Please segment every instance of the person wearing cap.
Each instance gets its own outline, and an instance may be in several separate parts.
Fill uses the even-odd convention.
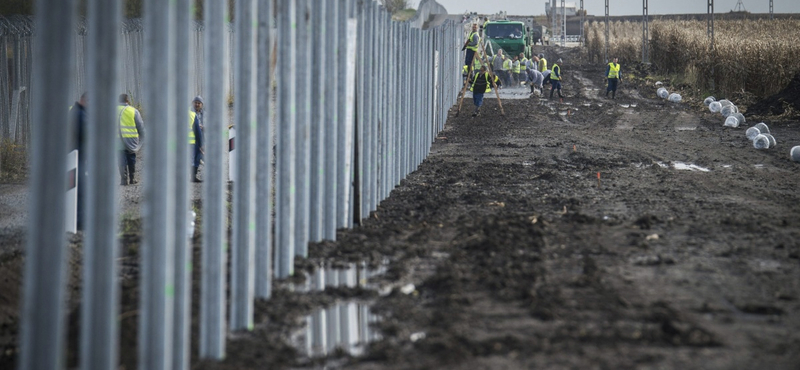
[[[473,102],[475,106],[475,111],[472,115],[472,117],[477,117],[480,113],[480,107],[482,106],[484,94],[487,92],[491,92],[491,77],[489,72],[488,74],[486,67],[482,66],[479,71],[472,80],[471,89],[473,97]]]
[[[608,81],[606,95],[607,98],[610,91],[612,94],[612,99],[615,99],[616,90],[619,82],[621,82],[620,66],[618,63],[618,58],[614,57],[612,62],[608,63],[606,70],[606,74]]]
[[[530,82],[534,79],[535,75],[533,72],[538,70],[538,63],[539,59],[538,56],[534,55],[527,61],[527,78],[528,82]]]
[[[203,114],[203,100],[199,95],[193,99],[193,109],[189,111],[189,137],[188,141],[191,149],[190,151],[192,160],[192,173],[191,182],[201,182],[197,175],[203,156],[203,152],[204,136],[201,122]]]
[[[561,81],[563,78],[560,66],[558,65],[563,63],[562,59],[559,58],[556,63],[553,64],[552,69],[550,75],[551,86],[550,99],[552,99],[554,91],[558,89],[558,94],[559,98],[563,98],[561,91]]]
[[[469,35],[462,48],[462,51],[466,50],[465,60],[464,65],[471,66],[479,45],[480,41],[480,37],[478,33],[478,24],[475,22],[472,26],[472,30]]]
[[[144,136],[144,128],[142,119],[139,111],[130,105],[130,100],[128,94],[121,94],[119,98],[120,105],[118,107],[119,123],[119,133],[122,145],[119,170],[121,178],[120,185],[137,184],[134,176],[135,172],[136,156],[137,152],[141,149]]]
[[[192,100],[193,110],[196,114],[199,122],[199,126],[202,131],[204,128],[204,101],[202,97],[198,95]]]
[[[544,58],[544,54],[540,52],[539,57],[538,66],[538,70],[543,73],[544,71],[548,69],[547,66],[547,60]]]
[[[541,93],[543,88],[544,76],[542,73],[537,70],[533,69],[534,70],[529,70],[530,76],[531,76],[529,81],[531,92],[533,94],[536,88]]]

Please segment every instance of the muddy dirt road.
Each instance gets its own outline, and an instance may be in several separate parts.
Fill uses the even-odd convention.
[[[800,141],[800,127],[796,122],[768,121],[778,141],[777,148],[759,152],[744,136],[745,126],[735,129],[721,127],[723,119],[696,104],[674,104],[655,97],[655,87],[625,81],[615,102],[605,98],[601,67],[572,64],[573,53],[549,50],[564,56],[565,103],[537,99],[503,101],[506,117],[500,117],[496,100],[488,97],[481,116],[472,119],[470,100],[457,118],[452,113],[445,129],[433,145],[430,157],[392,193],[363,227],[340,233],[338,242],[312,246],[310,264],[366,261],[374,265],[388,259],[387,273],[372,279],[387,295],[342,288],[307,294],[280,291],[269,307],[270,316],[335,300],[370,302],[382,338],[369,344],[366,355],[358,358],[337,355],[310,361],[302,354],[287,363],[268,350],[282,350],[262,341],[267,332],[292,332],[274,321],[265,320],[262,331],[233,342],[230,359],[218,364],[198,363],[202,369],[240,369],[280,363],[290,367],[372,369],[796,369],[800,360],[800,165],[789,160],[788,149]],[[405,295],[400,288],[414,283],[415,291]]]
[[[677,105],[655,97],[655,87],[625,81],[615,101],[605,99],[601,66],[580,65],[574,52],[548,48],[549,56],[563,56],[565,102],[532,99],[502,101],[507,117],[500,117],[496,100],[487,97],[481,116],[470,118],[470,100],[457,118],[453,112],[425,162],[409,176],[361,227],[339,232],[338,241],[311,245],[309,261],[298,261],[300,271],[311,271],[319,264],[363,263],[383,271],[364,281],[370,286],[305,292],[304,276],[277,283],[273,300],[257,303],[256,330],[230,337],[227,359],[221,362],[193,361],[196,369],[336,368],[365,369],[797,369],[800,362],[800,164],[789,161],[789,147],[800,144],[800,125],[795,121],[767,121],[779,143],[775,149],[755,150],[743,133],[753,122],[736,129],[722,127],[723,119],[694,103]],[[317,310],[346,301],[371,306],[372,341],[358,358],[336,350],[326,357],[309,358],[305,353],[304,321]],[[128,369],[133,360],[122,353]]]

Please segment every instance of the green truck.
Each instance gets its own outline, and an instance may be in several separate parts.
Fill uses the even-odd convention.
[[[486,46],[486,50],[489,55],[493,55],[499,48],[503,49],[505,55],[510,56],[516,56],[523,52],[528,59],[532,56],[531,52],[531,48],[534,43],[542,35],[535,35],[523,22],[503,20],[496,20],[488,22],[484,29],[484,38],[491,44]]]

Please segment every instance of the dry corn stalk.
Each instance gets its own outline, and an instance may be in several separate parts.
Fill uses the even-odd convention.
[[[711,50],[705,21],[695,21],[657,20],[650,23],[650,61],[662,72],[683,74],[685,80],[701,90],[710,90],[713,75],[714,89],[722,95],[744,90],[762,98],[777,93],[800,71],[800,20],[783,19],[779,20],[725,20],[715,22],[715,48]],[[617,56],[623,61],[635,61],[641,59],[641,22],[610,22],[609,33],[609,57]],[[605,49],[605,25],[600,21],[585,24],[587,53],[591,61],[602,62]]]

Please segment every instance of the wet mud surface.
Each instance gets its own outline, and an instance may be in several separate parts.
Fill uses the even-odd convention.
[[[777,148],[756,151],[743,133],[754,121],[735,129],[721,126],[724,120],[686,94],[681,105],[656,98],[656,88],[641,81],[624,81],[615,100],[605,99],[601,67],[580,65],[571,51],[547,49],[565,59],[564,100],[503,100],[504,118],[496,99],[487,96],[480,117],[471,117],[471,100],[465,100],[460,115],[453,109],[428,158],[406,178],[360,227],[339,231],[337,241],[312,244],[308,260],[297,260],[297,277],[276,283],[271,300],[256,302],[255,330],[229,335],[226,359],[220,362],[197,360],[195,342],[192,349],[193,369],[709,369],[796,369],[800,360],[800,166],[789,159],[789,148],[800,143],[800,123],[779,118],[765,120],[777,140]],[[358,357],[336,349],[323,356],[308,357],[304,343],[306,316],[344,301],[370,305],[372,338]],[[317,266],[344,267],[350,263],[383,270],[372,276],[360,275],[357,286],[308,289]],[[122,254],[131,258],[123,288],[123,312],[135,309],[135,235],[129,235]],[[123,317],[121,360],[127,369],[135,366],[135,314]],[[195,240],[194,316],[198,314],[200,235]],[[18,283],[7,279],[2,294]]]

